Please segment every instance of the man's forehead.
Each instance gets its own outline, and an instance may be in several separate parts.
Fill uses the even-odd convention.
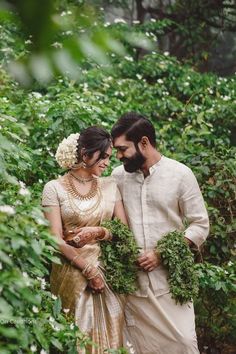
[[[114,139],[113,144],[114,147],[117,148],[115,147],[125,146],[129,146],[133,144],[133,142],[128,140],[127,140],[125,135],[122,135]]]

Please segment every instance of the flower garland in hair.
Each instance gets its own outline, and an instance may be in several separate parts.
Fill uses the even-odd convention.
[[[60,143],[57,149],[55,156],[56,160],[61,168],[65,168],[69,169],[73,167],[77,162],[77,150],[78,140],[80,136],[79,132],[74,134],[71,134]]]

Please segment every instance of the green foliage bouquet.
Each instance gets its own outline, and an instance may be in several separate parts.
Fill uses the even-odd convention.
[[[112,241],[105,241],[101,242],[101,246],[102,252],[101,258],[106,274],[106,279],[108,284],[115,292],[123,294],[133,293],[136,289],[137,272],[137,268],[136,261],[138,256],[139,250],[132,233],[127,226],[115,218],[114,220],[104,222],[103,226],[110,230],[112,234]]]
[[[157,242],[157,246],[156,248],[161,257],[162,262],[168,271],[168,280],[170,287],[171,297],[175,299],[176,303],[184,304],[190,301],[197,295],[198,291],[198,278],[194,266],[194,259],[190,249],[184,239],[184,232],[174,231],[165,235],[162,239]]]

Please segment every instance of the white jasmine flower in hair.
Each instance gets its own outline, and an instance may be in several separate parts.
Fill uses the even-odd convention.
[[[63,140],[59,145],[57,151],[55,155],[56,160],[58,163],[60,167],[70,169],[77,161],[77,148],[78,140],[80,135],[81,134],[77,133],[76,134],[72,134],[68,137],[63,139]]]

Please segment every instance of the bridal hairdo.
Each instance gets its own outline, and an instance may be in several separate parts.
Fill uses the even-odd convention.
[[[79,133],[74,133],[76,134],[71,134],[60,143],[57,149],[55,156],[56,160],[61,168],[65,168],[70,169],[74,166],[76,165],[78,158],[77,148],[80,135]]]

